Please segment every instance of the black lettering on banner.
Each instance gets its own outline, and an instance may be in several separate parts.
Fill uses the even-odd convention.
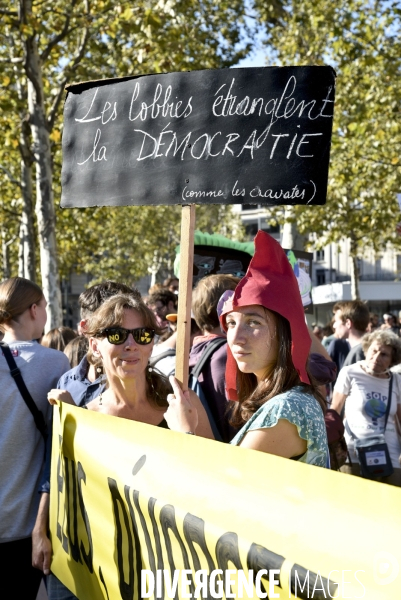
[[[134,596],[134,582],[135,576],[133,558],[133,544],[132,535],[130,527],[129,519],[124,501],[119,492],[116,480],[108,477],[108,484],[112,499],[114,521],[116,529],[116,547],[118,575],[120,593],[123,600],[132,600]],[[128,568],[128,583],[125,579],[124,568],[123,536],[123,532],[128,546],[128,558],[127,562]],[[122,515],[123,523],[121,522],[120,515]]]
[[[82,539],[80,545],[80,550],[84,561],[90,572],[93,573],[93,545],[89,520],[87,512],[85,506],[82,493],[81,484],[82,480],[86,485],[86,475],[81,463],[78,461],[78,494],[80,510],[81,514],[84,524],[87,536],[89,549],[87,554]]]
[[[209,572],[210,572],[216,569],[215,564],[207,546],[204,529],[205,527],[205,521],[193,515],[188,513],[184,519],[183,528],[186,541],[190,550],[194,565],[194,570],[196,571],[201,569],[201,564],[193,543],[197,543],[201,549],[207,561]]]
[[[205,535],[205,521],[193,515],[188,513],[184,519],[183,528],[186,541],[190,550],[194,566],[194,572],[198,571],[202,569],[201,563],[195,548],[194,543],[198,544],[206,559],[208,566],[209,575],[216,567],[212,557],[207,546]],[[212,598],[209,594],[210,590],[209,585],[209,579],[207,585],[208,595],[203,597],[207,599]]]
[[[162,552],[161,541],[157,523],[155,517],[154,511],[156,502],[156,499],[151,497],[148,502],[148,511],[149,515],[152,525],[153,538],[155,543],[157,558],[157,568],[161,573],[164,569],[164,562]],[[164,598],[164,578],[161,578],[161,597]]]
[[[145,541],[148,552],[149,563],[150,569],[156,577],[156,566],[155,557],[151,543],[151,539],[149,533],[145,518],[144,518],[142,510],[139,504],[139,492],[135,489],[133,493],[134,504],[140,520],[141,526],[145,539]]]
[[[78,536],[78,525],[77,520],[78,516],[77,511],[77,484],[75,466],[75,461],[71,460],[64,456],[65,480],[66,485],[65,494],[65,500],[67,508],[67,532],[70,548],[71,557],[76,562],[82,563],[82,560],[79,549]],[[71,533],[71,528],[73,529],[73,533]]]
[[[63,548],[67,554],[69,550],[68,539],[64,532],[66,513],[65,502],[62,508],[63,512],[63,520],[60,525],[60,510],[61,506],[60,497],[63,493],[64,484],[64,480],[62,467],[63,463],[61,452],[62,445],[63,439],[61,435],[59,435],[59,450],[57,464],[57,521],[56,534],[61,543]]]
[[[322,600],[330,597],[332,598],[336,596],[338,585],[326,578],[321,577],[321,575],[306,569],[298,564],[294,564],[290,573],[290,590],[295,596],[297,598],[304,600],[311,598],[315,600]],[[319,582],[323,585],[324,589],[319,587]]]
[[[161,509],[160,516],[160,520],[170,567],[171,577],[173,578],[175,570],[175,566],[171,543],[169,535],[169,530],[173,532],[181,549],[184,565],[184,569],[191,570],[188,558],[188,554],[177,527],[175,517],[175,508],[171,505],[166,505]],[[190,592],[193,598],[194,590],[194,586],[192,576],[189,576],[188,580],[190,580]],[[177,594],[176,592],[175,598],[177,598]]]
[[[107,596],[107,600],[109,600],[109,596],[108,591],[104,578],[101,567],[99,565],[99,578],[105,589],[106,595]]]
[[[243,568],[239,554],[238,541],[238,535],[233,532],[227,532],[219,538],[216,544],[216,555],[218,566],[224,573],[228,568],[228,563],[231,561],[237,570],[242,570]]]
[[[142,568],[141,546],[139,538],[137,525],[134,512],[130,498],[130,487],[126,485],[124,488],[124,493],[129,509],[129,513],[131,518],[133,534],[135,546],[135,572],[137,576],[137,585],[140,586],[140,575]],[[138,596],[140,592],[138,589]]]
[[[285,559],[284,557],[273,552],[260,545],[253,543],[248,551],[247,560],[247,566],[248,570],[253,570],[255,578],[259,570],[267,570],[267,574],[263,575],[261,579],[269,579],[268,574],[270,569],[280,570],[280,572]],[[266,594],[267,592],[261,580],[260,587]],[[282,587],[280,584],[278,587]]]

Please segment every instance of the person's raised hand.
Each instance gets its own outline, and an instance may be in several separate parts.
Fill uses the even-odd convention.
[[[183,392],[178,382],[175,377],[171,376],[170,381],[174,393],[167,396],[169,407],[164,416],[170,429],[174,431],[185,433],[195,433],[198,423],[198,414],[196,409],[190,399],[190,395],[189,391]]]

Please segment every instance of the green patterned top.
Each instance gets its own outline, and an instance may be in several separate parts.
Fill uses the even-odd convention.
[[[316,399],[310,393],[304,393],[301,386],[296,386],[289,391],[282,393],[269,400],[256,411],[237,434],[230,443],[234,445],[239,445],[247,432],[253,430],[274,427],[280,419],[285,419],[296,426],[300,437],[307,441],[307,451],[298,459],[301,462],[323,467],[328,467],[328,450],[326,428],[322,410]]]

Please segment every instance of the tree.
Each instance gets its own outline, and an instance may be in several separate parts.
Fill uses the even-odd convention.
[[[292,0],[289,9],[290,15],[285,27],[278,25],[272,33],[274,51],[270,53],[270,60],[278,59],[282,64],[330,64],[337,70],[337,83],[327,205],[320,207],[293,207],[288,220],[295,222],[301,233],[313,234],[312,244],[319,249],[332,242],[340,243],[343,238],[349,238],[352,261],[352,279],[353,297],[359,297],[358,285],[357,260],[368,246],[378,252],[389,242],[400,247],[400,239],[396,238],[395,225],[399,211],[395,194],[401,190],[401,165],[400,161],[401,137],[400,105],[401,97],[401,11],[398,3],[366,0],[353,0],[333,2],[329,0]],[[272,213],[281,222],[285,221],[283,210],[279,209]]]
[[[172,273],[176,247],[180,242],[181,206],[153,206],[108,207],[64,210],[70,223],[64,231],[60,230],[58,238],[63,258],[60,271],[62,278],[67,279],[72,271],[91,273],[94,282],[107,278],[116,278],[116,272],[123,281],[135,281],[147,274],[153,265],[163,274]],[[241,227],[239,219],[227,214],[227,208],[223,205],[205,205],[197,207],[196,228],[209,233],[224,230],[225,234],[241,237]],[[82,235],[82,223],[85,223],[85,244],[77,244]]]
[[[188,69],[225,67],[235,64],[248,53],[251,44],[246,16],[247,1],[241,0],[222,1],[204,0],[195,4],[188,0],[162,0],[152,3],[145,0],[135,3],[112,0],[52,0],[15,0],[6,8],[0,8],[4,24],[0,34],[0,60],[4,68],[0,104],[0,108],[8,107],[10,155],[0,153],[3,181],[7,186],[19,186],[21,213],[20,271],[31,276],[34,263],[32,197],[36,195],[36,221],[40,245],[40,269],[44,291],[49,303],[50,320],[47,327],[54,327],[61,322],[61,305],[55,223],[57,217],[59,231],[65,232],[65,226],[74,223],[73,233],[78,246],[86,244],[85,222],[81,228],[67,215],[54,209],[54,181],[59,182],[61,125],[60,112],[65,86],[69,81]],[[282,0],[273,0],[269,14],[273,23],[282,13]],[[32,193],[32,165],[36,170],[36,192]]]

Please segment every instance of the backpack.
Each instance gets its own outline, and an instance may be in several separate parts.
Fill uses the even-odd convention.
[[[339,470],[346,462],[348,455],[348,450],[344,435],[344,425],[342,419],[334,409],[327,409],[325,416],[325,420],[329,451],[330,455],[330,465],[332,470]]]
[[[217,426],[206,397],[205,396],[198,378],[208,361],[209,361],[216,350],[226,343],[226,338],[218,337],[211,341],[203,351],[200,358],[190,373],[188,383],[189,389],[193,390],[198,396],[207,414],[214,436],[217,441],[222,441],[222,438]]]
[[[163,352],[155,356],[154,356],[149,359],[149,365],[151,368],[155,368],[158,362],[161,360],[170,356],[175,356],[176,354],[176,350],[172,348],[169,348]]]

